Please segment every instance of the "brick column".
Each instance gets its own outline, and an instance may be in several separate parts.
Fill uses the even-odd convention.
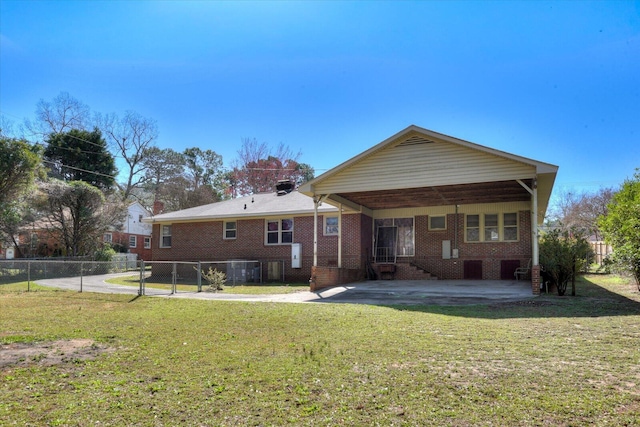
[[[531,271],[531,275],[532,291],[534,295],[539,295],[540,293],[540,265],[533,265]]]

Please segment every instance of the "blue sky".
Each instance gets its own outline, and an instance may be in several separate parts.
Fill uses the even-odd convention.
[[[337,2],[89,1],[30,1],[0,0],[0,112],[16,123],[33,116],[39,99],[50,101],[61,92],[68,92],[98,113],[134,111],[158,121],[160,147],[180,150],[194,146],[219,152],[227,165],[234,159],[243,138],[255,138],[275,146],[282,143],[303,154],[300,159],[322,173],[412,124],[491,147],[561,166],[555,190],[594,191],[601,187],[618,186],[640,166],[640,1],[509,1]]]

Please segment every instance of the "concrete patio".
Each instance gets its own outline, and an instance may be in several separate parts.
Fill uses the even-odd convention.
[[[220,292],[196,292],[180,291],[175,294],[170,294],[166,291],[147,287],[146,296],[232,301],[310,303],[344,303],[382,305],[422,305],[426,304],[447,305],[489,304],[498,302],[530,300],[537,297],[532,294],[530,281],[500,280],[377,280],[353,283],[321,290],[316,292],[304,291],[286,294],[260,294],[256,295],[234,294],[231,286]],[[83,277],[83,292],[137,294],[138,288],[107,283],[105,279],[132,273],[121,273]],[[71,290],[79,290],[80,278],[62,278],[60,279],[43,279],[36,282],[42,285]]]
[[[499,302],[528,300],[537,297],[532,294],[530,281],[500,280],[425,280],[421,281],[377,280],[350,284],[319,291],[315,293],[318,297],[317,302],[354,303],[382,305],[398,304],[403,305],[429,304],[448,305],[484,304]]]

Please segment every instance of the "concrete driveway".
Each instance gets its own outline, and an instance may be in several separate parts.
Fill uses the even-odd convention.
[[[180,291],[174,294],[151,288],[146,288],[146,296],[229,301],[305,303],[344,303],[382,305],[455,305],[488,304],[499,302],[529,300],[536,297],[532,294],[530,282],[509,280],[504,281],[442,280],[409,281],[387,280],[378,280],[354,283],[322,290],[316,292],[304,291],[288,294],[266,295],[249,295],[233,294],[231,287],[222,292],[188,292]],[[83,292],[137,294],[138,288],[105,283],[106,278],[116,277],[124,274],[110,274],[104,275],[83,277]],[[79,291],[80,278],[37,280],[40,285]]]

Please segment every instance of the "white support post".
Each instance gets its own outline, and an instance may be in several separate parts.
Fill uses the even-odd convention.
[[[538,205],[537,182],[537,177],[534,177],[532,181],[532,188],[528,187],[524,182],[520,180],[516,180],[521,186],[531,194],[531,225],[532,247],[532,266],[539,266],[539,253],[538,230],[537,224],[538,216]]]
[[[537,182],[537,178],[534,178],[532,185],[532,225],[533,254],[532,266],[539,266],[539,252],[538,229],[537,223],[538,221],[538,199]]]
[[[338,260],[337,264],[338,268],[342,268],[342,204],[339,204],[338,221],[338,232],[339,230],[338,237]]]
[[[313,238],[313,266],[317,268],[318,262],[318,208],[320,201],[320,197],[315,195],[313,199],[314,203],[314,215]]]

